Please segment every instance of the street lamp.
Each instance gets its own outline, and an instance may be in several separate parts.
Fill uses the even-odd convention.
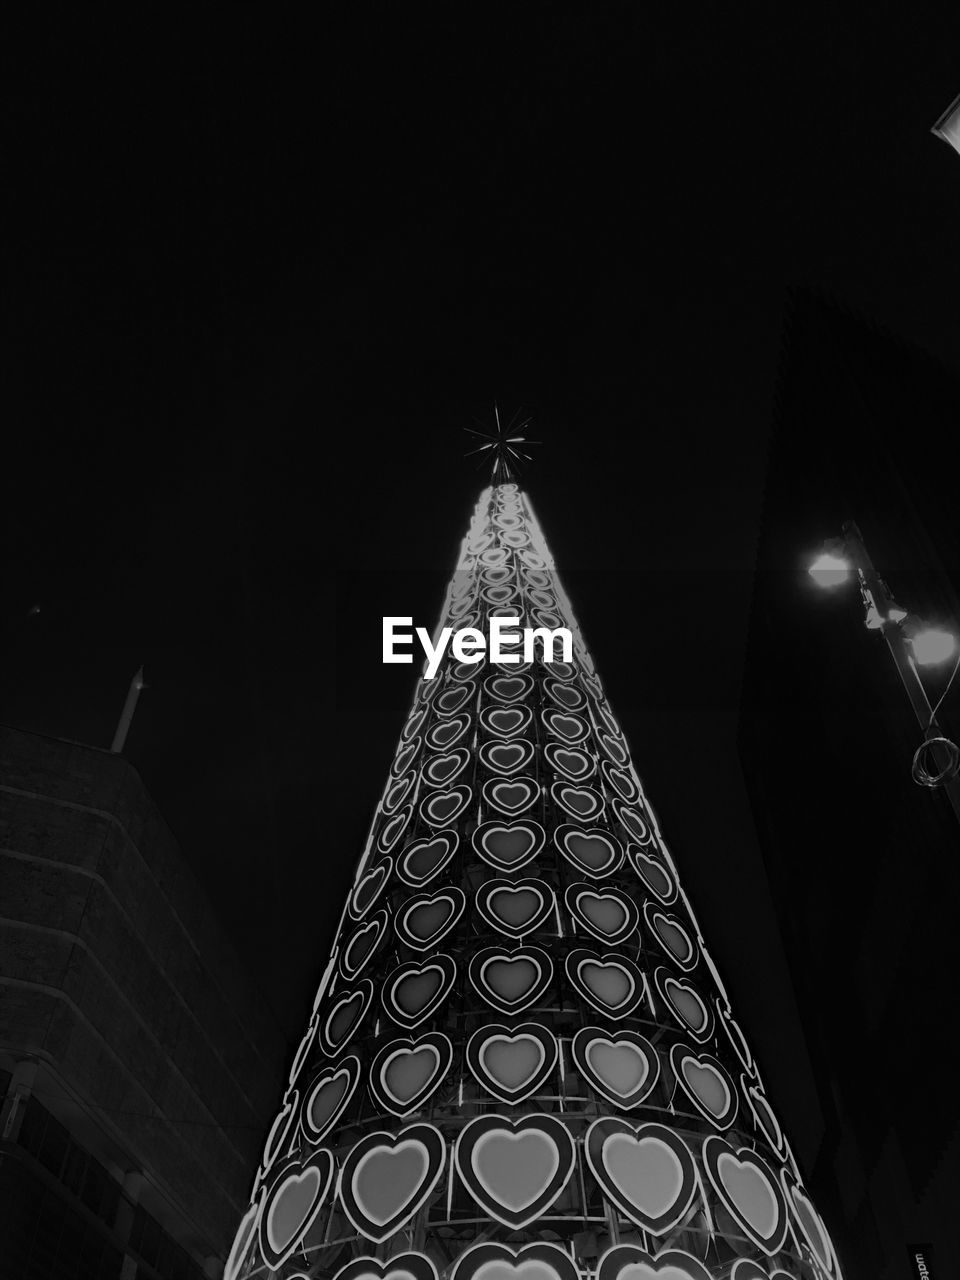
[[[952,657],[956,651],[957,643],[955,636],[944,630],[926,625],[906,614],[901,624],[901,629],[912,649],[915,662],[922,666],[938,665]]]
[[[864,607],[866,627],[883,634],[925,738],[913,757],[912,776],[920,785],[943,788],[960,822],[960,749],[940,732],[936,714],[960,663],[958,656],[949,682],[935,708],[931,706],[917,668],[943,663],[957,652],[957,639],[951,632],[924,623],[899,605],[874,567],[856,523],[849,521],[842,526],[842,538],[828,540],[809,568],[810,577],[822,588],[828,589],[841,585],[855,573]],[[928,769],[927,762],[931,757],[936,771]]]
[[[827,588],[841,584],[848,580],[851,567],[848,561],[842,556],[824,549],[811,565],[808,571],[818,586]]]

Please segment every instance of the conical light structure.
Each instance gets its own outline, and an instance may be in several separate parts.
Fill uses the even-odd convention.
[[[449,650],[434,679],[420,679],[300,1048],[225,1273],[228,1280],[265,1276],[373,1280],[840,1280],[840,1268],[828,1235],[807,1193],[646,797],[529,503],[516,484],[502,483],[482,493],[448,589],[441,625],[486,631],[490,615],[519,618],[521,627],[573,633],[572,661],[549,655],[542,639],[531,661],[510,665],[460,661]]]

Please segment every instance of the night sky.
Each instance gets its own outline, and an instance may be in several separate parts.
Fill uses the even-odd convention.
[[[73,8],[9,40],[4,315],[6,319],[2,718],[18,727],[108,747],[132,672],[143,662],[147,681],[126,750],[291,1037],[299,1035],[413,689],[412,669],[379,664],[380,616],[407,613],[430,629],[484,475],[463,457],[475,418],[523,411],[541,445],[524,479],[644,782],[788,1128],[802,1127],[810,1088],[734,742],[746,620],[787,288],[812,284],[960,367],[959,157],[928,131],[960,87],[953,46],[936,15],[893,5],[706,7],[530,4],[508,7],[351,6],[351,17],[310,28],[237,6],[205,19],[142,6],[106,21]],[[797,528],[797,559],[835,530]]]

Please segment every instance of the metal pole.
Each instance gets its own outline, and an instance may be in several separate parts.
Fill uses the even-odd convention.
[[[940,730],[905,639],[897,623],[891,621],[889,615],[895,604],[885,583],[876,570],[868,553],[858,526],[852,520],[843,524],[844,541],[857,570],[861,584],[874,603],[880,620],[880,630],[897,667],[902,682],[921,729],[926,737]],[[945,792],[956,817],[960,822],[960,776],[945,780],[939,789]],[[949,762],[941,747],[931,746],[931,750],[939,770],[945,769]]]
[[[119,753],[123,750],[141,689],[146,687],[143,678],[143,667],[141,666],[132,678],[124,705],[116,730],[111,747],[112,752]]]

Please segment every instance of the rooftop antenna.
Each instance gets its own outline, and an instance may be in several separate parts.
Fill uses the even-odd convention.
[[[114,753],[122,752],[141,690],[147,686],[143,678],[143,666],[141,665],[131,681],[110,750]]]
[[[520,411],[515,412],[506,426],[502,424],[498,405],[494,402],[494,418],[495,430],[491,430],[480,420],[474,419],[482,430],[465,427],[466,432],[485,441],[464,456],[481,455],[478,467],[489,459],[491,463],[491,483],[495,485],[505,483],[516,479],[525,462],[531,461],[531,456],[525,448],[542,442],[529,439],[524,433],[532,419],[528,417],[520,421]]]

